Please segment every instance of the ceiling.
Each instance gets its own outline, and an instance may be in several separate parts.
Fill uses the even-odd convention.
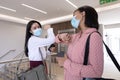
[[[66,0],[0,0],[0,6],[2,6],[16,10],[16,12],[11,11],[0,8],[0,14],[2,14],[18,18],[22,19],[26,19],[24,18],[26,17],[34,19],[41,21],[43,21],[56,18],[64,16],[71,15],[72,13],[76,8],[75,8],[69,4]],[[111,23],[111,21],[115,23],[116,22],[120,22],[120,8],[117,8],[113,10],[102,11],[104,12],[99,12],[99,19],[100,23],[105,23],[103,24]],[[100,6],[99,4],[99,0],[69,0],[73,3],[78,7],[82,6],[83,5],[89,5],[93,7],[95,7],[95,8]],[[40,12],[33,10],[22,5],[20,4],[26,4],[30,6],[32,6],[36,8],[47,12],[47,14],[44,14]]]

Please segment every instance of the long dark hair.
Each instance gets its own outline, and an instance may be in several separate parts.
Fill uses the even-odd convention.
[[[87,6],[83,6],[79,8],[75,11],[84,12],[85,12],[85,24],[87,27],[96,28],[98,31],[99,28],[98,15],[96,11],[93,7]]]
[[[39,23],[37,24],[41,27],[40,28],[42,27],[40,23],[37,21],[33,20],[29,22],[28,23],[26,29],[26,31],[25,41],[24,50],[25,54],[28,58],[28,41],[31,36],[32,35],[34,34],[30,33],[31,28],[34,23]]]

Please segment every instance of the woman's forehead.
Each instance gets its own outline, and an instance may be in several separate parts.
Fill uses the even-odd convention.
[[[73,14],[73,16],[81,13],[79,11],[75,11]]]
[[[39,26],[39,24],[37,23],[33,23],[32,27],[33,26]]]

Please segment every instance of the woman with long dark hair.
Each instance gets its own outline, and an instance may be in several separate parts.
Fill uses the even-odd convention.
[[[44,59],[46,59],[46,51],[44,47],[51,44],[55,42],[55,37],[53,32],[53,28],[50,28],[50,25],[45,26],[44,30],[45,29],[46,29],[48,34],[48,37],[46,38],[40,38],[42,31],[42,27],[40,23],[37,21],[33,20],[29,22],[28,23],[26,29],[25,45],[25,53],[27,57],[28,55],[30,62],[30,69],[31,69],[38,66],[39,65],[43,65],[43,63],[42,58],[40,54],[39,49],[40,47],[41,53],[42,54]]]
[[[104,61],[103,54],[103,46],[102,37],[96,32],[94,31],[98,31],[99,28],[98,15],[96,11],[93,7],[87,6],[83,6],[79,8],[73,13],[73,19],[72,17],[71,23],[74,28],[77,28],[81,30],[77,33],[73,35],[70,35],[66,33],[60,34],[58,34],[56,38],[56,42],[61,43],[59,42],[65,43],[69,44],[68,45],[67,57],[64,58],[58,61],[58,62],[62,62],[61,63],[64,67],[65,80],[83,80],[84,76],[86,78],[100,78],[102,76],[103,70],[103,65]],[[88,37],[91,33],[90,39],[89,52],[88,65],[83,65],[84,59],[85,49],[86,41]]]

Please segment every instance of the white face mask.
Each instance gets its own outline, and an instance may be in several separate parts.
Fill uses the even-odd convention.
[[[42,29],[40,28],[36,28],[38,29],[33,30],[33,35],[37,36],[38,37],[41,35],[42,31]]]
[[[71,19],[71,23],[73,27],[74,28],[78,28],[80,21],[81,20],[77,20],[75,15],[74,17],[73,15],[72,21]]]

